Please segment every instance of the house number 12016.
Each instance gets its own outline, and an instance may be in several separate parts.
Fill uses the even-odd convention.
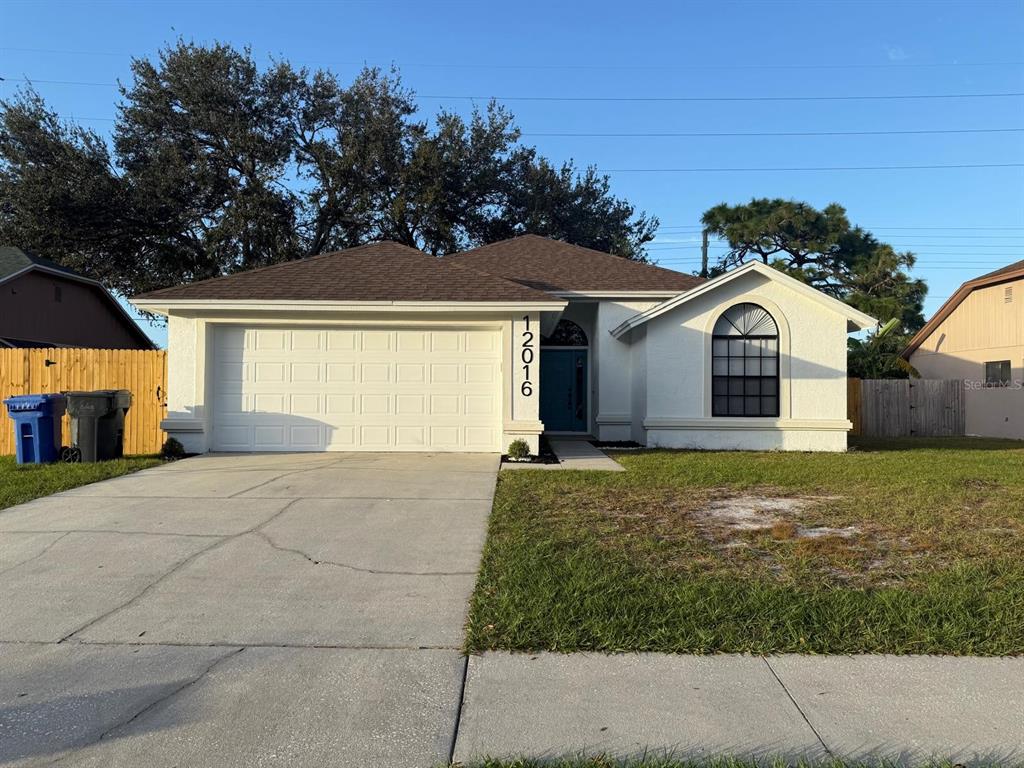
[[[522,318],[525,323],[525,328],[522,333],[521,356],[522,367],[524,375],[524,379],[521,384],[520,390],[523,397],[528,397],[532,396],[534,390],[531,378],[531,366],[535,358],[534,343],[534,333],[530,329],[530,319],[528,314]]]

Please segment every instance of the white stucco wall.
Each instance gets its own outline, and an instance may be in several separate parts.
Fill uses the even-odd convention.
[[[646,441],[649,446],[688,448],[771,450],[845,450],[848,425],[846,410],[846,354],[847,320],[838,313],[776,281],[752,271],[647,323],[643,357],[646,362]],[[742,302],[756,303],[771,313],[779,327],[780,361],[780,418],[711,417],[711,336],[715,321],[727,308]]]
[[[597,306],[595,329],[591,342],[595,367],[593,374],[596,379],[596,415],[593,420],[595,435],[600,440],[616,441],[633,439],[634,407],[632,388],[634,377],[633,368],[634,354],[630,344],[612,337],[610,332],[627,319],[660,303],[652,300],[601,300]]]
[[[205,404],[205,387],[206,325],[201,319],[170,314],[168,318],[168,363],[167,414],[161,425],[168,434],[181,442],[187,453],[205,453],[208,449],[207,415]]]

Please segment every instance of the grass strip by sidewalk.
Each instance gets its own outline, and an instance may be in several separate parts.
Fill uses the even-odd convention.
[[[1024,442],[972,440],[865,442],[850,454],[729,453],[652,451],[616,456],[629,470],[624,473],[526,471],[501,475],[467,627],[466,650],[573,651],[753,652],[1010,655],[1024,652]],[[751,529],[724,523],[706,510],[736,499],[798,500],[802,506],[781,513],[770,526]]]
[[[154,456],[136,456],[103,462],[70,464],[64,463],[18,465],[14,457],[3,455],[0,459],[0,510],[12,506],[45,496],[102,480],[126,474],[160,464],[162,459]]]

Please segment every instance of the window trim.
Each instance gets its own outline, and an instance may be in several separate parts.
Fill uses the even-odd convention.
[[[997,360],[995,361],[986,361],[983,365],[985,388],[1000,388],[1008,386],[1012,383],[1012,360]],[[990,366],[998,366],[1000,367],[998,380],[990,378],[989,371]],[[1003,379],[1003,370],[1005,369],[1006,375]]]
[[[775,328],[775,334],[760,333],[745,335],[715,334],[712,329],[710,350],[711,414],[713,418],[737,418],[776,419],[781,418],[782,410],[781,332],[779,323],[774,314],[755,301],[741,301],[725,309],[715,320],[715,326],[735,307],[747,304],[757,307],[770,317]],[[760,361],[767,359],[775,359],[774,375],[746,375],[746,360],[756,358],[744,354],[735,358],[731,353],[731,342],[748,340],[774,340],[774,355],[759,354],[756,359]],[[729,402],[730,397],[741,397],[729,393],[732,379],[743,382],[743,413],[730,413]],[[714,371],[716,360],[726,360],[726,371],[730,368],[730,362],[735,359],[744,360],[744,372],[741,376],[729,373],[716,375]],[[758,397],[758,414],[747,413],[747,397]],[[757,395],[746,395],[746,380],[755,380],[759,382]],[[763,383],[766,379],[774,381],[774,395],[764,395],[762,391]],[[715,395],[715,385],[718,379],[725,380],[726,395]],[[726,343],[726,355],[715,355],[715,346],[718,341]],[[765,398],[774,398],[774,411],[765,412],[764,403]],[[720,412],[716,405],[718,398],[725,398],[725,412]]]

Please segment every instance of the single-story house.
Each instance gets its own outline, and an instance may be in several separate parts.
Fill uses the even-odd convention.
[[[845,450],[849,424],[846,411],[846,341],[848,333],[875,326],[876,320],[767,266],[752,262],[710,281],[529,234],[439,259],[394,242],[381,242],[144,294],[132,300],[142,309],[167,316],[169,335],[168,415],[162,426],[190,451],[501,451],[520,437],[536,452],[541,433],[589,434],[602,441],[634,441],[649,446],[721,449]]]
[[[0,347],[81,347],[105,349],[155,349],[154,344],[123,307],[100,283],[52,261],[13,246],[0,246]]]
[[[965,430],[967,435],[1024,439],[1024,261],[1019,261],[966,282],[951,296],[912,339],[902,354],[925,379],[955,379],[964,381]]]

